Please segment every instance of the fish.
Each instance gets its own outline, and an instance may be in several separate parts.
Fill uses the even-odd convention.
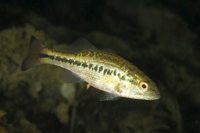
[[[61,67],[65,69],[64,74],[64,78],[65,82],[69,83],[84,82],[82,81],[88,82],[87,89],[91,86],[105,92],[100,97],[100,101],[113,100],[122,97],[126,98],[142,100],[156,100],[160,98],[160,94],[159,90],[154,81],[153,81],[145,74],[134,65],[128,61],[121,57],[113,53],[105,52],[98,49],[85,39],[84,38],[80,38],[70,45],[66,52],[61,52],[50,49],[36,38],[32,35],[30,42],[28,54],[26,58],[22,61],[21,70],[25,71],[33,67],[44,64],[48,64],[55,65]]]

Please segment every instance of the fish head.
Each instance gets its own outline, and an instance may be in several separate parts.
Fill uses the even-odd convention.
[[[160,98],[160,93],[157,86],[156,85],[150,78],[146,76],[145,77],[141,76],[143,77],[138,77],[138,78],[129,83],[129,88],[126,90],[128,90],[126,94],[127,94],[127,97],[135,99],[148,100],[155,100]]]

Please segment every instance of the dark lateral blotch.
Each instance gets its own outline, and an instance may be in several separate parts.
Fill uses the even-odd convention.
[[[98,65],[96,65],[94,69],[96,71],[98,71]]]
[[[89,69],[91,69],[93,65],[94,64],[89,64]]]
[[[107,71],[107,69],[105,69],[103,74],[105,75]]]
[[[82,66],[85,67],[83,68],[88,67],[87,63],[83,63]]]
[[[100,67],[99,68],[99,73],[103,70],[103,66],[102,66]]]

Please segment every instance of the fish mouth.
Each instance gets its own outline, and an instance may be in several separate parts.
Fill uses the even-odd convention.
[[[141,99],[148,100],[155,100],[160,99],[161,96],[160,93],[155,93],[157,94],[147,94],[143,95],[143,98]]]

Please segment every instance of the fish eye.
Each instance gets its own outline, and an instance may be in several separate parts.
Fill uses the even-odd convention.
[[[147,91],[148,87],[149,87],[147,82],[141,81],[139,84],[140,87],[143,92]]]

